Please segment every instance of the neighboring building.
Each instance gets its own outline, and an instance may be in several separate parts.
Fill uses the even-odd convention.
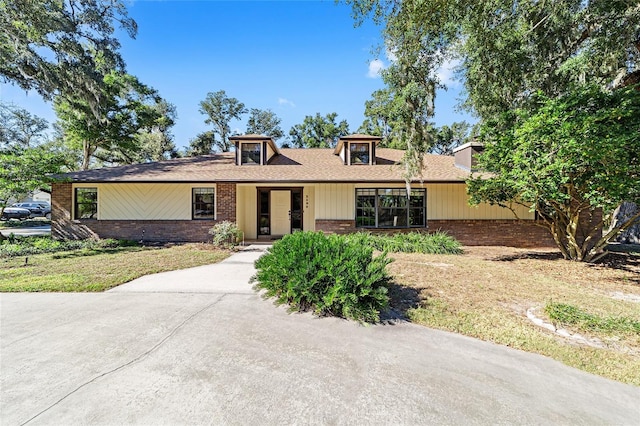
[[[31,195],[21,200],[20,202],[44,202],[48,204],[52,203],[51,202],[51,197],[50,193],[43,191],[39,190],[35,190]]]
[[[465,182],[473,165],[471,155],[479,149],[475,143],[459,147],[455,157],[426,155],[422,179],[413,181],[409,198],[399,162],[404,151],[376,147],[381,138],[356,134],[341,138],[335,149],[279,149],[268,136],[248,135],[231,137],[236,152],[68,173],[66,182],[53,184],[52,193],[53,218],[52,235],[56,238],[119,238],[150,241],[205,241],[209,239],[208,231],[215,223],[226,220],[236,222],[247,239],[272,239],[299,230],[310,230],[343,233],[361,230],[376,232],[421,231],[445,230],[467,245],[507,245],[529,247],[553,245],[547,230],[533,225],[535,214],[519,206],[519,215],[525,221],[517,221],[508,209],[486,204],[475,207],[469,206]]]

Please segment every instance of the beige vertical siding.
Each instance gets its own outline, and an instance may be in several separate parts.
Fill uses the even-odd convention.
[[[304,230],[309,231],[315,231],[315,186],[305,186],[303,190],[303,224]]]
[[[485,203],[475,206],[469,206],[466,191],[466,185],[462,184],[426,184],[427,192],[427,218],[434,220],[445,220],[466,219],[470,220],[485,219],[515,219],[513,213],[508,209],[490,205]],[[534,213],[530,212],[524,207],[518,206],[516,209],[519,217],[523,219],[534,219]]]
[[[256,186],[245,186],[237,185],[237,200],[236,218],[238,226],[244,233],[246,239],[255,239],[257,236],[257,193]]]
[[[105,183],[101,184],[74,184],[73,187],[94,187],[98,189],[98,219],[103,220],[190,220],[192,213],[191,188],[196,187],[215,187],[215,184],[173,184],[165,183],[159,184]]]
[[[317,184],[315,191],[315,215],[316,219],[353,219],[355,215],[355,184]]]
[[[414,184],[411,188],[427,188],[427,218],[435,220],[514,219],[513,213],[507,209],[487,204],[482,204],[478,206],[469,206],[466,191],[466,184]],[[355,188],[404,188],[405,184],[316,184],[316,206],[315,210],[317,219],[353,219],[355,215]],[[517,207],[517,211],[520,218],[525,219],[534,219],[534,214],[524,207]]]

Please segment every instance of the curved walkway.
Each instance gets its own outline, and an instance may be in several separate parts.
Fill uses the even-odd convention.
[[[317,318],[307,314],[291,314],[256,295],[245,280],[253,273],[252,262],[261,252],[246,250],[219,264],[142,278],[109,292],[96,294],[2,294],[0,304],[0,422],[4,425],[39,424],[357,424],[637,424],[640,414],[640,389],[584,373],[547,358],[472,339],[409,324],[364,326],[334,318]]]

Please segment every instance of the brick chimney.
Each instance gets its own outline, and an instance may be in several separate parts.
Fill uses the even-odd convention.
[[[480,153],[484,150],[484,145],[478,142],[472,141],[460,146],[453,150],[455,158],[455,165],[460,168],[465,170],[472,171],[477,171],[476,163],[477,163],[476,155]]]

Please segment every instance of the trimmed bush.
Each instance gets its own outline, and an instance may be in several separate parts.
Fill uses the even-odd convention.
[[[360,244],[364,244],[369,245],[379,251],[388,252],[419,253],[428,254],[462,254],[461,244],[455,239],[444,232],[436,231],[436,232],[427,234],[418,232],[398,233],[389,235],[385,234],[380,234],[358,233],[349,235],[348,238]]]
[[[227,221],[223,221],[213,226],[209,231],[209,234],[213,236],[213,245],[219,246],[227,248],[236,246],[241,238],[242,237],[242,233],[235,222]]]
[[[325,235],[320,232],[296,232],[277,241],[255,264],[257,272],[252,281],[256,290],[266,289],[265,297],[275,297],[278,304],[288,303],[291,311],[312,311],[319,315],[337,316],[364,322],[378,322],[380,312],[388,307],[389,300],[387,287],[390,281],[385,267],[393,260],[387,258],[386,253],[373,257],[373,248],[369,245],[362,245],[356,239],[338,235]]]

